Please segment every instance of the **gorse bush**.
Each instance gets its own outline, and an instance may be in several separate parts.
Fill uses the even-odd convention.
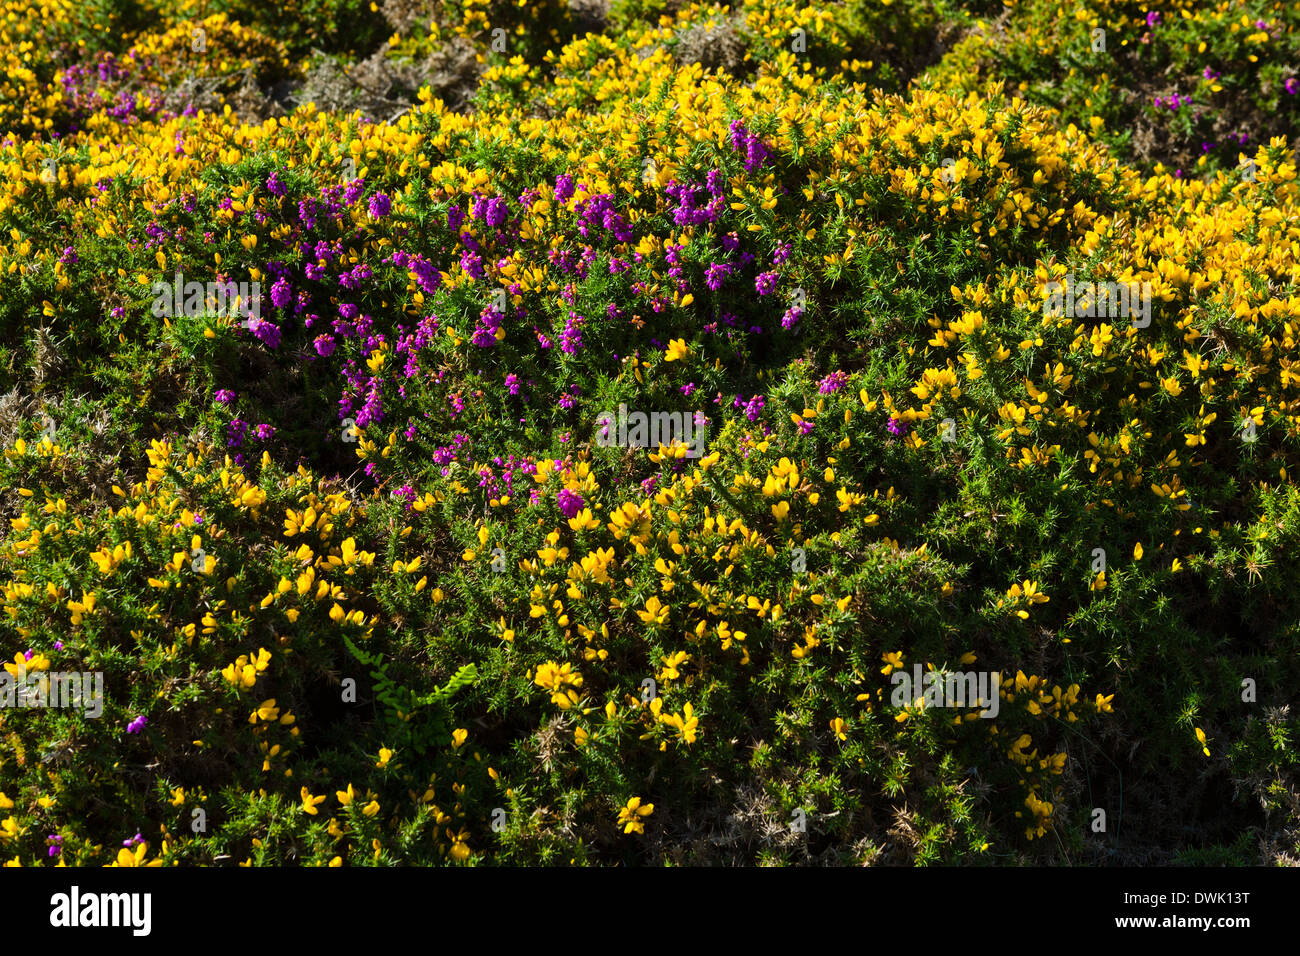
[[[1106,6],[1045,20],[1043,3],[990,10],[887,0],[806,6],[743,4],[299,4],[283,22],[248,4],[97,7],[98,30],[60,8],[25,8],[0,29],[13,93],[0,108],[0,504],[0,654],[12,679],[102,674],[103,713],[68,706],[0,707],[0,857],[14,864],[615,864],[1291,862],[1300,851],[1296,803],[1297,582],[1286,552],[1300,533],[1298,378],[1297,193],[1283,9]],[[366,67],[356,83],[422,64],[473,63],[420,92],[384,123],[307,102],[313,51]],[[1199,115],[1148,109],[1141,96],[1204,63],[1218,71]],[[1251,127],[1240,151],[1187,153],[1204,128]],[[256,301],[207,301],[228,282]],[[386,104],[403,95],[396,84],[363,92]]]

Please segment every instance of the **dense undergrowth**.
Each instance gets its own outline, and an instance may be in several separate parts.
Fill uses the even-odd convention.
[[[1294,701],[1300,670],[1300,582],[1288,549],[1300,540],[1299,203],[1294,138],[1300,17],[1289,4],[845,2],[522,4],[497,2],[73,3],[8,1],[0,29],[7,84],[0,91],[0,501],[0,653],[10,674],[102,672],[103,714],[68,708],[0,709],[0,857],[15,864],[921,864],[1288,863],[1300,856]],[[895,696],[898,673],[999,674],[996,713]],[[706,447],[610,442],[602,416],[619,408],[694,417]],[[1148,290],[1133,321],[1080,298],[1044,308],[1066,278]],[[185,282],[260,287],[260,315],[231,315]],[[159,287],[177,280],[187,307],[158,308]]]

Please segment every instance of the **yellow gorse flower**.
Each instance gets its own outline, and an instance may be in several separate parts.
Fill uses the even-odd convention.
[[[642,804],[640,797],[631,797],[625,807],[621,808],[618,817],[618,824],[624,827],[624,833],[644,833],[644,818],[652,814],[654,809],[654,804]]]
[[[306,786],[301,788],[301,802],[303,811],[310,815],[315,816],[319,812],[317,807],[327,799],[325,795],[317,796],[312,795]]]

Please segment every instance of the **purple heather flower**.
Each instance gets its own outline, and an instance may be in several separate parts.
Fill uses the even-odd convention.
[[[1146,20],[1148,28],[1152,28],[1160,24],[1162,20],[1162,15],[1158,12],[1152,11],[1147,13]]]
[[[582,348],[581,327],[586,318],[571,311],[560,337],[561,349],[565,354],[573,354]]]
[[[273,437],[275,432],[275,428],[269,424],[263,423],[257,425],[255,429],[256,438],[260,441],[266,441]]]
[[[733,150],[745,152],[746,156],[744,166],[747,172],[752,172],[759,168],[768,159],[770,152],[757,136],[750,133],[738,119],[731,124],[730,128]]]
[[[1284,88],[1288,95],[1295,95],[1298,89],[1300,89],[1300,81],[1293,77],[1287,79],[1284,84]]]
[[[365,191],[366,182],[364,178],[359,177],[348,182],[344,189],[340,198],[343,206],[350,206],[358,200]]]
[[[459,261],[462,269],[471,276],[476,279],[483,279],[486,274],[482,264],[482,257],[475,253],[466,250],[461,256]]]
[[[291,298],[291,289],[289,284],[286,279],[282,276],[271,286],[271,300],[274,306],[278,308],[283,308],[288,304]]]
[[[242,446],[248,430],[248,423],[238,418],[234,418],[228,425],[228,434],[227,447],[233,447],[237,448]]]
[[[724,263],[712,263],[706,271],[706,284],[711,291],[718,291],[726,277],[732,272],[732,267]]]
[[[391,212],[391,199],[386,193],[376,193],[371,199],[368,208],[369,215],[373,218],[382,218],[388,216]]]
[[[774,271],[759,274],[756,280],[756,289],[759,295],[768,295],[774,292],[776,289],[778,278],[778,273]]]
[[[231,404],[235,401],[236,395],[234,391],[227,389],[219,389],[214,394],[214,399],[218,402],[225,405]]]
[[[819,391],[823,394],[834,394],[843,388],[847,382],[848,378],[847,374],[842,371],[836,371],[825,377],[819,384]]]
[[[499,227],[505,223],[508,213],[508,206],[505,199],[498,197],[494,197],[490,199],[477,199],[472,203],[471,216],[481,219],[490,227]]]
[[[886,426],[888,431],[895,436],[901,436],[907,431],[907,425],[903,422],[895,417],[891,416]]]
[[[557,503],[562,513],[569,518],[574,518],[585,505],[584,499],[576,493],[566,488],[561,488],[557,496]]]
[[[129,723],[126,729],[127,733],[134,734],[140,733],[144,728],[148,719],[144,716],[138,716]]]
[[[568,174],[561,174],[556,177],[554,190],[556,200],[562,203],[568,200],[574,193],[574,178]]]
[[[465,218],[465,210],[458,204],[448,207],[448,228],[454,232],[458,232]]]
[[[274,349],[277,348],[281,340],[281,331],[280,327],[266,320],[260,320],[253,329],[254,335],[270,348]]]

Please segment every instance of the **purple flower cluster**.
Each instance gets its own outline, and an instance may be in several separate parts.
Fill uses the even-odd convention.
[[[125,731],[130,734],[138,734],[143,730],[147,723],[147,718],[144,716],[138,716],[130,722]]]
[[[556,177],[554,191],[556,200],[561,203],[565,202],[575,194],[575,185],[574,178],[568,174],[561,174]]]
[[[365,387],[365,400],[355,416],[357,426],[363,428],[370,424],[382,421],[384,414],[381,379],[373,376]],[[353,404],[353,398],[345,397],[344,412],[350,411]]]
[[[464,271],[476,280],[481,280],[485,278],[486,274],[481,256],[467,249],[461,254],[459,263],[463,271]]]
[[[285,277],[281,276],[271,287],[271,300],[273,305],[278,308],[283,308],[287,306],[291,300],[292,294],[291,286]]]
[[[508,216],[508,204],[505,198],[498,197],[479,197],[472,202],[470,218],[482,220],[491,228],[499,228],[506,223]]]
[[[612,194],[601,193],[580,201],[576,204],[575,209],[579,217],[578,232],[585,238],[589,238],[593,229],[603,229],[611,233],[617,242],[630,242],[633,236],[631,228],[624,217],[615,211]]]
[[[504,483],[504,494],[514,496],[513,479],[516,473],[532,475],[536,468],[512,454],[504,461],[499,455],[493,458],[493,464],[502,469],[500,475],[496,474],[491,467],[485,466],[479,469],[479,487],[484,488],[490,498],[498,499],[502,497],[502,483]]]
[[[504,313],[498,311],[489,306],[481,310],[471,341],[475,346],[482,348],[495,347],[498,343],[497,333],[505,317]]]
[[[712,169],[707,175],[705,189],[710,197],[706,206],[697,206],[697,195],[700,191],[701,187],[675,181],[669,183],[664,192],[677,204],[673,211],[674,222],[680,226],[686,226],[710,224],[715,222],[724,205],[725,199],[721,186],[721,173]]]
[[[841,390],[847,384],[848,378],[847,374],[842,371],[835,371],[830,374],[821,380],[819,384],[819,392],[822,394],[833,394]]]
[[[274,349],[280,344],[282,331],[280,327],[266,320],[256,320],[252,326],[253,334],[269,348]]]
[[[562,393],[558,401],[559,406],[566,410],[572,409],[576,405],[576,401],[581,393],[580,387],[576,384],[572,384],[567,392]]]
[[[566,354],[572,355],[582,348],[581,328],[587,319],[575,312],[570,311],[565,327],[560,336],[561,351]]]
[[[561,488],[557,495],[557,503],[560,510],[566,517],[571,519],[577,516],[580,511],[585,505],[584,499],[578,494],[566,488]]]
[[[735,271],[735,267],[728,263],[711,263],[706,270],[705,281],[708,288],[713,291],[718,291],[727,277]]]
[[[755,422],[760,417],[765,406],[765,397],[760,394],[755,394],[743,407],[744,414],[748,421]],[[736,396],[733,402],[733,407],[740,408],[742,404],[740,396]]]
[[[228,432],[227,447],[238,448],[242,446],[249,430],[249,424],[241,419],[235,417],[229,424],[227,428]]]
[[[468,436],[461,434],[456,434],[451,445],[439,447],[433,454],[432,458],[435,464],[445,467],[457,458],[463,445],[468,442]],[[444,467],[443,476],[447,476],[448,472]]]
[[[351,270],[341,273],[338,278],[339,284],[345,288],[352,290],[359,288],[364,282],[372,278],[373,273],[371,268],[368,264],[360,263]]]
[[[747,172],[753,172],[762,166],[769,158],[771,150],[761,142],[760,138],[749,132],[741,122],[738,120],[731,123],[730,127],[732,146],[736,151],[745,153],[744,167]]]

